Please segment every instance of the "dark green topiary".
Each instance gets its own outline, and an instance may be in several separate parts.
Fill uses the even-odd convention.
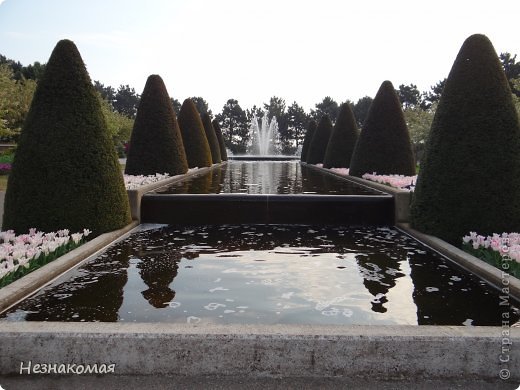
[[[62,40],[56,45],[46,66],[45,72],[39,82],[19,140],[6,195],[3,229],[12,229],[19,233],[26,233],[33,227],[48,232],[66,228],[73,232],[88,228],[96,235],[123,227],[130,222],[129,204],[118,159],[103,116],[98,97],[76,46],[70,40]]]
[[[439,237],[456,245],[460,245],[462,237],[472,231],[485,234],[520,231],[520,128],[517,114],[513,105],[511,91],[494,48],[488,38],[482,35],[472,35],[463,44],[451,70],[434,118],[412,203],[411,214],[412,225],[419,230]]]
[[[390,174],[415,175],[415,165],[410,138],[400,103],[391,81],[384,81],[378,91],[372,103],[352,156],[350,167],[350,175],[361,177],[364,173]]]
[[[214,129],[212,124],[211,119],[208,113],[202,114],[202,121],[206,136],[211,150],[212,160],[213,164],[222,162],[221,161],[220,146]]]
[[[351,108],[348,103],[343,103],[341,107],[328,144],[325,155],[324,164],[324,168],[349,168],[351,159],[359,134],[355,119]]]
[[[200,116],[192,100],[190,99],[185,99],[180,110],[178,120],[181,131],[189,168],[202,167],[208,167],[212,165],[212,159],[209,145]]]
[[[141,97],[130,141],[130,147],[125,170],[125,174],[138,175],[154,175],[158,173],[177,175],[187,172],[188,166],[181,135],[173,107],[162,78],[158,75],[152,75],[148,78]]]
[[[317,124],[315,120],[311,120],[309,123],[305,136],[302,147],[301,156],[301,161],[306,162],[307,160],[309,147],[311,143],[317,128]]]
[[[228,159],[227,152],[225,144],[220,126],[216,118],[212,122],[213,127],[215,131],[219,145],[220,153],[222,162],[223,161],[227,161]]]
[[[307,163],[312,164],[316,164],[323,163],[323,161],[330,136],[332,132],[332,124],[330,119],[328,115],[323,115],[318,125],[311,142],[309,146],[307,158]]]

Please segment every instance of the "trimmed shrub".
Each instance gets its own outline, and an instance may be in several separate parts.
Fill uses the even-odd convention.
[[[212,160],[210,148],[204,129],[200,116],[192,100],[188,98],[184,100],[180,111],[178,120],[181,132],[186,154],[189,168],[202,167],[208,167],[212,165]]]
[[[227,152],[221,129],[217,119],[214,119],[212,122],[213,127],[215,131],[219,145],[221,160],[223,161],[227,161],[228,159]]]
[[[96,235],[123,227],[131,221],[128,199],[118,159],[102,113],[99,100],[78,50],[71,40],[61,40],[55,47],[46,66],[45,71],[37,86],[19,141],[5,198],[3,229],[11,229],[22,235],[32,228],[50,232],[65,228],[75,232],[88,227]]]
[[[323,161],[330,136],[332,132],[332,124],[330,119],[328,115],[323,115],[318,125],[311,142],[309,148],[307,158],[307,163],[312,164],[316,164],[323,163]]]
[[[510,88],[497,55],[489,39],[483,35],[472,35],[463,44],[456,58],[447,80],[433,121],[415,191],[411,209],[411,225],[423,232],[437,236],[460,247],[462,238],[472,230],[485,236],[496,233],[520,231],[520,130],[519,121],[513,102]]]
[[[180,131],[172,104],[162,78],[158,75],[152,75],[148,78],[141,97],[130,141],[130,146],[125,169],[125,174],[136,175],[153,175],[157,173],[175,175],[186,173],[188,169],[188,165]]]
[[[219,142],[212,124],[211,119],[208,113],[202,114],[202,121],[206,136],[210,147],[212,159],[213,164],[222,162],[221,158]]]
[[[301,154],[301,161],[306,162],[307,160],[309,147],[313,137],[317,128],[317,124],[315,120],[311,120],[308,125],[304,140],[303,142]]]
[[[359,134],[355,119],[351,108],[348,103],[342,103],[339,113],[330,138],[327,147],[324,160],[324,168],[349,168],[351,159]]]
[[[350,175],[361,177],[364,173],[390,174],[415,175],[415,165],[410,138],[400,103],[391,81],[384,81],[380,87],[372,103],[352,156],[350,167]]]

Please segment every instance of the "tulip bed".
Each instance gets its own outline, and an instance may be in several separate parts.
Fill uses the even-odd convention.
[[[69,230],[65,229],[56,232],[46,233],[30,229],[29,233],[17,236],[12,230],[0,232],[0,288],[9,284],[23,276],[35,270],[83,244],[91,233],[87,228],[82,232],[70,234]]]
[[[125,186],[127,190],[135,189],[142,186],[160,181],[171,177],[170,175],[157,173],[154,175],[146,175],[148,176],[140,175],[129,175],[125,174],[124,177]]]
[[[503,271],[520,279],[520,233],[509,233],[495,234],[485,237],[474,232],[470,232],[467,236],[463,237],[462,241],[463,249],[467,252],[477,257]]]
[[[412,176],[398,175],[379,175],[375,173],[369,174],[365,174],[361,177],[364,179],[373,181],[382,184],[386,184],[399,189],[414,192],[415,186],[417,179],[417,175]]]

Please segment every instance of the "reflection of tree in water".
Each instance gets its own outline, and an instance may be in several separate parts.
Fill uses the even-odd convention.
[[[123,302],[123,290],[128,278],[127,271],[131,250],[131,245],[120,244],[111,248],[103,255],[82,267],[83,271],[78,272],[76,276],[52,288],[52,294],[45,294],[39,295],[30,300],[24,301],[18,309],[31,311],[27,314],[26,321],[91,321],[114,322],[118,321],[118,312]],[[39,305],[41,311],[34,311],[28,307],[24,309],[24,305],[33,307]],[[96,273],[94,278],[88,272]]]
[[[396,279],[406,275],[400,272],[400,267],[398,259],[392,259],[387,253],[374,253],[369,255],[358,255],[356,258],[361,275],[364,279],[363,284],[374,298],[371,302],[373,312],[385,313],[388,309],[383,306],[387,301],[387,295],[390,289],[396,286]]]
[[[383,305],[388,302],[387,296],[390,289],[396,286],[396,280],[401,277],[406,276],[401,271],[399,262],[406,259],[406,251],[400,241],[400,236],[394,229],[380,228],[370,230],[366,230],[361,231],[355,235],[355,246],[368,253],[355,256],[361,275],[364,279],[363,284],[374,298],[371,302],[373,312],[385,313],[388,309]]]
[[[478,278],[467,273],[449,264],[447,260],[427,250],[418,252],[410,256],[409,260],[414,288],[413,299],[417,307],[418,325],[460,325],[493,326],[500,325],[503,312],[508,313],[511,325],[520,318],[519,311],[512,306],[508,307],[500,306],[496,291],[482,282],[478,282]]]
[[[167,255],[162,254],[154,256],[146,256],[137,266],[140,275],[143,281],[149,288],[142,292],[143,297],[155,308],[164,308],[175,298],[175,292],[169,287],[177,274],[178,267],[178,263]]]

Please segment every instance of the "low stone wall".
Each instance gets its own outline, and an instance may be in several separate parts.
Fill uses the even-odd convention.
[[[245,325],[205,326],[182,324],[63,323],[3,323],[0,328],[0,375],[48,374],[49,368],[55,372],[69,368],[68,375],[85,374],[86,365],[90,366],[90,376],[93,365],[104,365],[105,373],[120,375],[183,375],[190,376],[213,375],[239,375],[251,377],[273,376],[296,377],[330,377],[369,378],[376,380],[412,378],[418,381],[428,379],[464,379],[500,381],[500,375],[510,375],[509,381],[520,380],[520,348],[515,348],[520,342],[520,329],[512,329],[505,342],[499,327],[373,326],[249,326]]]

